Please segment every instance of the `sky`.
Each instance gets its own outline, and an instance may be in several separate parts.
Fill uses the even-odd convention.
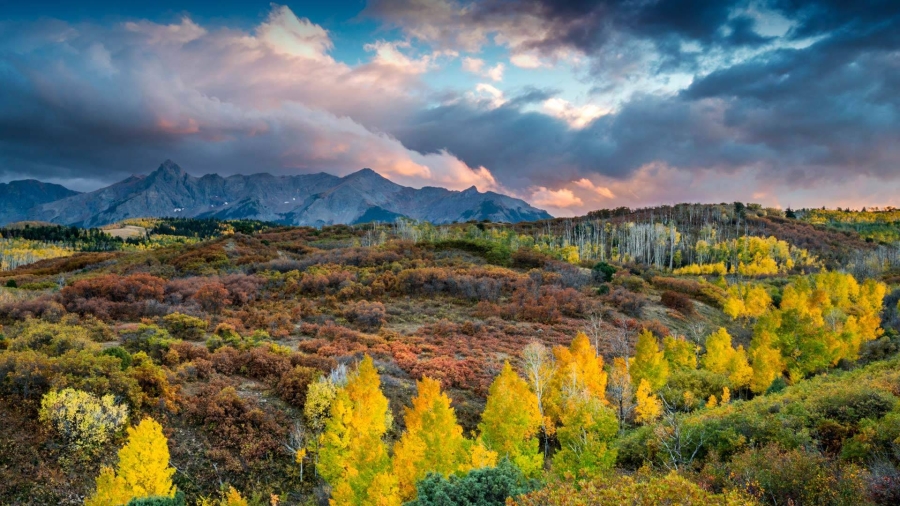
[[[368,166],[398,184],[503,192],[520,198],[557,216],[579,215],[595,209],[693,202],[756,202],[774,208],[900,206],[900,3],[895,0],[630,0],[621,2],[580,0],[358,0],[321,2],[183,1],[130,2],[97,0],[16,2],[0,0],[0,181],[34,178],[86,192],[153,169],[170,158],[191,174],[297,174],[323,172],[344,175]]]

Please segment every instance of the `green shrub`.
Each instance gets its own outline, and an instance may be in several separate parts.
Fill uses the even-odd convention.
[[[103,350],[100,355],[110,356],[118,358],[121,362],[122,370],[126,370],[132,363],[132,357],[130,353],[123,348],[118,346],[114,346]]]
[[[168,332],[168,331],[156,325],[139,324],[137,328],[124,331],[121,335],[122,344],[125,349],[132,353],[143,351],[155,359],[160,360],[171,344],[175,341]]]
[[[18,288],[18,285],[15,279],[8,279],[10,280],[6,281],[5,286],[7,288],[14,288],[12,289]]]
[[[153,497],[135,498],[128,502],[126,506],[186,506],[186,500],[183,492],[179,490],[176,492],[175,496],[171,498],[165,497]]]
[[[436,474],[430,474],[417,485],[417,499],[404,504],[408,506],[438,506],[455,505],[480,506],[505,505],[507,498],[527,493],[538,488],[537,482],[526,479],[519,469],[505,458],[496,467],[476,469],[463,476],[452,476],[448,479]]]
[[[592,268],[592,274],[595,280],[599,282],[610,282],[617,271],[617,269],[609,264],[605,262],[597,262]]]

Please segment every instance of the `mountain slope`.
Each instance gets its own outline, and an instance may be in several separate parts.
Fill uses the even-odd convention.
[[[168,160],[147,176],[133,176],[120,182],[93,192],[73,195],[37,206],[26,214],[28,219],[88,227],[114,223],[128,218],[169,216],[232,219],[254,219],[297,225],[351,224],[372,221],[392,221],[400,216],[440,223],[475,220],[518,222],[550,218],[549,214],[517,199],[491,192],[480,193],[474,187],[462,192],[430,187],[415,189],[393,183],[370,169],[364,169],[343,178],[323,173],[291,176],[275,176],[268,174],[240,175],[225,177],[213,174],[197,178],[188,174],[172,161]]]
[[[36,206],[73,196],[79,193],[57,184],[46,183],[34,180],[21,180],[8,183],[0,183],[0,224],[6,224],[27,219],[29,215],[29,210]]]

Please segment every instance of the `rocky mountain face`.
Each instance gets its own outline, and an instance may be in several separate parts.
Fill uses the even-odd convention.
[[[35,180],[21,180],[8,183],[0,183],[0,225],[30,219],[28,211],[36,206],[78,195],[78,193],[56,184],[46,183]]]
[[[521,200],[492,192],[479,192],[473,187],[462,192],[432,187],[415,189],[395,184],[370,169],[364,169],[343,178],[323,173],[291,176],[274,176],[269,174],[239,175],[224,177],[212,174],[197,178],[188,174],[172,161],[167,161],[147,176],[133,176],[111,186],[87,193],[69,192],[59,198],[38,200],[13,221],[0,214],[0,223],[27,219],[87,227],[100,226],[135,217],[179,217],[262,220],[294,225],[354,224],[375,221],[392,221],[399,217],[430,221],[437,224],[474,220],[488,220],[502,222],[532,221],[551,217],[547,212],[533,207]]]

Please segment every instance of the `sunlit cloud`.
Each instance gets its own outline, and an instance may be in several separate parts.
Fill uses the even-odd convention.
[[[578,197],[569,189],[564,188],[556,190],[552,190],[545,187],[537,187],[531,194],[529,200],[535,205],[550,208],[569,208],[583,205],[583,201]]]
[[[542,105],[542,110],[550,115],[564,120],[573,128],[583,128],[594,120],[611,112],[594,104],[586,104],[578,106],[558,97],[554,97],[545,101]]]

